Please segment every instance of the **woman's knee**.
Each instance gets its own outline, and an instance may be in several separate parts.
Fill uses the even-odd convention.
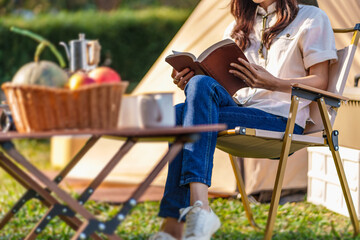
[[[211,87],[211,85],[213,85],[215,81],[214,79],[208,76],[204,75],[197,75],[193,77],[192,77],[188,83],[187,84],[185,91],[188,89],[203,89],[207,87]]]
[[[212,95],[212,91],[214,91],[215,87],[215,86],[219,84],[212,78],[204,75],[197,75],[190,79],[190,80],[187,84],[184,90],[187,100],[193,100],[197,101],[205,97],[205,99]]]

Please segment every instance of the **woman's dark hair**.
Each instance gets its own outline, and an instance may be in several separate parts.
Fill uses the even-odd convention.
[[[235,40],[242,50],[250,46],[250,42],[249,35],[253,30],[255,19],[255,13],[258,5],[251,0],[231,0],[230,6],[232,15],[235,17],[236,23],[231,35]],[[264,45],[268,50],[272,42],[275,37],[294,20],[298,12],[298,5],[297,0],[276,0],[276,9],[275,13],[277,14],[278,18],[277,22],[271,27],[265,30],[263,37]]]

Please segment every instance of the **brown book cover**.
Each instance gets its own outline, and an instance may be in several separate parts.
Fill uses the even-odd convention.
[[[228,71],[231,69],[230,63],[237,62],[239,57],[248,60],[244,54],[234,41],[230,39],[226,39],[216,43],[208,48],[196,58],[193,54],[186,52],[179,52],[173,51],[173,53],[165,58],[165,61],[178,71],[181,71],[187,67],[194,71],[196,75],[200,74],[204,74],[210,76],[220,83],[228,92],[232,96],[237,90],[247,86],[242,80],[236,77]]]

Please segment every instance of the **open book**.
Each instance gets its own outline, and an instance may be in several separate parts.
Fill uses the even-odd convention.
[[[234,41],[230,39],[226,39],[216,43],[208,48],[196,58],[193,54],[186,52],[177,52],[173,51],[173,53],[165,58],[165,61],[171,65],[175,70],[180,71],[188,67],[195,72],[195,75],[202,74],[208,75],[213,78],[217,81],[227,90],[230,95],[232,95],[239,89],[247,86],[241,79],[236,77],[228,71],[231,69],[230,63],[237,63],[239,57],[247,60],[244,54]]]

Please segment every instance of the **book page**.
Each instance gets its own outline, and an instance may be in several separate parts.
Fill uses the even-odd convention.
[[[170,55],[165,58],[165,61],[171,65],[175,70],[179,72],[186,68],[190,68],[191,70],[195,72],[195,75],[202,74],[204,74],[201,68],[197,62],[195,57],[193,54],[186,52],[174,52],[176,53]]]
[[[204,60],[207,56],[215,50],[225,45],[232,44],[236,44],[233,40],[229,39],[225,39],[221,41],[214,44],[201,53],[197,59],[200,62]]]

